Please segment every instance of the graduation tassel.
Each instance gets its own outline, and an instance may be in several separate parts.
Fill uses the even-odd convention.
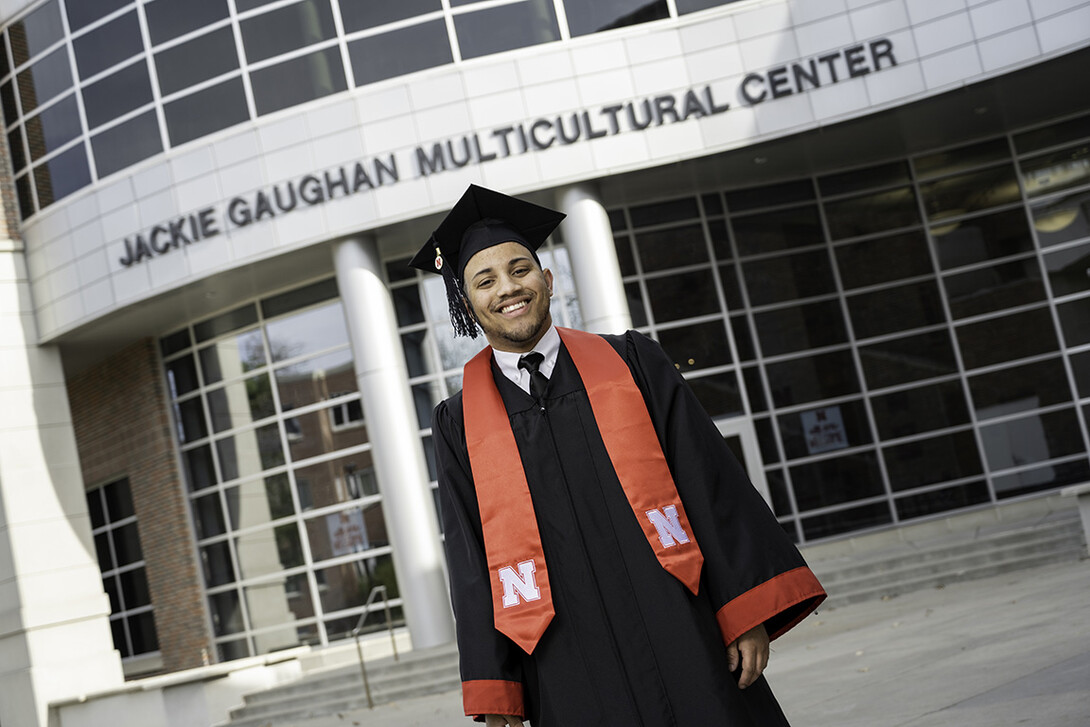
[[[462,336],[476,339],[478,333],[478,327],[475,319],[469,310],[468,303],[453,270],[452,266],[446,264],[437,242],[435,242],[435,267],[441,274],[445,284],[448,305],[451,322],[456,336]]]

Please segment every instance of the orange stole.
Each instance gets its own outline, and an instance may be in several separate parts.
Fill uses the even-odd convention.
[[[555,614],[552,604],[549,581],[533,504],[507,413],[491,372],[491,348],[484,349],[464,367],[463,401],[467,446],[477,494],[492,593],[496,628],[530,654]],[[688,521],[641,394],[625,362],[607,341],[596,335],[558,327],[558,332],[584,383],[597,426],[623,490],[635,516],[661,565],[696,595],[703,559]],[[504,606],[505,587],[500,573],[510,579],[513,574],[530,575],[541,596],[532,600],[519,597],[514,605]],[[663,526],[665,513],[673,514],[688,542],[660,532],[652,516]],[[519,568],[528,561],[534,564],[531,573]]]

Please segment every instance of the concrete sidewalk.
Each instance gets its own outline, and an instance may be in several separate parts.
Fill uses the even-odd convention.
[[[1090,724],[1090,560],[1085,559],[907,594],[890,600],[868,602],[820,611],[774,644],[768,677],[794,727],[1006,727],[1023,724],[1039,727],[1085,727]],[[454,692],[294,723],[292,727],[466,727],[473,723],[461,716],[460,695]]]

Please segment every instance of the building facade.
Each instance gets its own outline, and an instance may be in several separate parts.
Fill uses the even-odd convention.
[[[557,323],[600,332],[637,328],[662,343],[799,545],[1043,495],[1090,477],[1090,104],[1079,86],[1090,64],[1090,3],[1083,0],[657,0],[415,0],[393,4],[345,0],[1,0],[0,98],[6,135],[0,319],[4,320],[0,497],[0,724],[44,725],[47,705],[143,676],[334,643],[379,625],[364,603],[380,584],[419,647],[447,642],[452,634],[435,503],[429,412],[460,387],[461,366],[483,343],[452,338],[441,284],[407,268],[407,261],[470,181],[528,198],[569,214],[541,257],[557,276]]]

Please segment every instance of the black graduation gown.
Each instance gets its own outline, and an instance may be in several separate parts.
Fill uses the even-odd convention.
[[[636,332],[605,337],[627,363],[645,401],[705,561],[697,597],[661,567],[636,520],[611,465],[576,368],[563,344],[541,408],[493,365],[493,374],[507,410],[528,481],[552,589],[555,617],[530,657],[495,628],[480,518],[465,441],[461,392],[438,405],[433,421],[446,549],[456,619],[466,714],[518,713],[537,727],[690,727],[694,725],[787,725],[784,716],[764,679],[742,691],[729,671],[722,624],[731,620],[734,637],[763,621],[774,638],[813,610],[825,595],[676,369],[656,343]]]

